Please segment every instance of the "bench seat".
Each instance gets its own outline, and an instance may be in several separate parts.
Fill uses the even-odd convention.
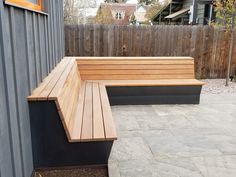
[[[70,135],[70,142],[79,142],[100,141],[107,141],[116,140],[117,138],[115,127],[113,120],[110,106],[106,91],[105,85],[97,82],[89,82],[83,81],[81,87],[79,96],[79,100],[76,111],[74,120],[70,125],[73,126],[72,131]]]
[[[110,105],[137,104],[198,104],[200,96],[201,88],[204,83],[195,79],[194,66],[194,60],[190,57],[85,57],[65,57],[52,71],[32,93],[28,98],[30,113],[34,163],[35,167],[44,167],[67,166],[86,165],[107,164],[113,142],[117,139],[117,135]]]

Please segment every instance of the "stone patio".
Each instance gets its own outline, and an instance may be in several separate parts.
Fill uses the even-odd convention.
[[[156,105],[134,106],[113,106],[112,111],[116,122],[119,139],[114,144],[109,162],[109,171],[110,177],[236,177],[236,94],[202,94],[200,105]]]

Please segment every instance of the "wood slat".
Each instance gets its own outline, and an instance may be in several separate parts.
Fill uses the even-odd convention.
[[[80,71],[87,70],[104,70],[108,69],[111,70],[115,70],[138,69],[147,69],[154,70],[156,69],[161,70],[184,69],[194,69],[194,65],[193,64],[177,65],[178,64],[172,65],[147,65],[149,64],[141,65],[134,65],[136,64],[130,65],[121,65],[123,64],[117,65],[112,65],[108,64],[100,65],[88,65],[84,64],[82,65],[78,64],[78,67]]]
[[[98,83],[93,83],[93,115],[93,140],[105,140],[104,127],[103,117],[102,110],[100,94],[99,85]]]
[[[78,102],[79,84],[77,76],[76,78],[77,72],[74,72],[73,76],[71,78],[69,86],[67,89],[68,95],[67,93],[65,100],[64,98],[63,107],[63,111],[65,115],[65,121],[68,126],[72,118],[73,119],[75,108],[78,106],[76,105]]]
[[[67,68],[66,67],[69,62],[69,60],[63,59],[62,60],[52,71],[35,90],[34,89],[30,96],[27,97],[28,101],[33,101],[38,100],[39,96],[47,86],[52,80],[53,79],[57,79],[57,77],[61,75],[59,73],[63,68]],[[44,98],[47,99],[47,96]],[[53,85],[52,83],[51,85]]]
[[[59,80],[60,82],[62,75],[63,77],[63,73],[65,75],[64,71],[65,73],[66,69],[67,71],[71,68],[72,64],[72,60],[70,60],[66,66],[67,67],[63,67],[59,69],[58,70],[55,74],[55,78],[54,76],[49,83],[45,88],[40,94],[38,97],[39,100],[45,100],[46,97],[48,99],[49,96],[52,91],[55,91],[54,87],[55,89],[55,87],[58,83]],[[56,99],[56,97],[52,98],[55,99]]]
[[[106,86],[177,86],[175,85],[180,86],[197,85],[204,85],[204,83],[195,79],[178,79],[180,80],[174,79],[170,79],[166,80],[92,80],[87,82],[98,82],[103,84]]]
[[[67,105],[71,107],[72,108],[68,109],[68,111],[66,115],[67,116],[69,117],[68,128],[69,126],[69,130],[71,133],[71,122],[74,122],[76,111],[78,103],[79,95],[79,91],[81,83],[81,79],[80,81],[79,78],[74,78],[73,80],[75,83],[75,88],[72,95],[69,95],[73,98],[74,98],[70,105]],[[76,74],[78,74],[77,71]],[[73,86],[73,83],[72,84]]]
[[[193,79],[194,77],[194,76],[190,74],[186,75],[188,74],[184,75],[137,75],[139,76],[135,75],[83,75],[81,76],[82,80],[143,80],[147,79],[147,80],[164,79]]]
[[[75,61],[74,60],[70,60],[70,62],[64,71],[59,79],[56,83],[53,89],[48,96],[49,101],[50,100],[54,100],[60,93],[63,87],[63,85],[64,85],[69,73],[70,73],[71,70],[74,65]]]
[[[147,60],[149,59],[143,60],[139,60],[135,59],[129,60],[128,59],[120,60],[112,59],[114,60],[99,60],[89,59],[87,60],[77,60],[77,63],[80,65],[86,64],[87,65],[102,65],[106,64],[119,65],[123,64],[127,65],[140,64],[144,65],[146,64],[150,65],[151,64],[165,65],[170,64],[174,65],[175,64],[185,64],[187,65],[192,64],[195,62],[192,60],[186,60],[180,59],[178,60],[174,59],[158,60]]]
[[[81,70],[80,73],[82,75],[129,75],[127,74],[132,75],[165,75],[169,74],[167,75],[185,74],[189,75],[190,74],[194,75],[194,71],[191,69],[174,70],[150,70],[152,69],[142,70],[110,70],[106,69],[108,70]]]
[[[84,108],[85,92],[86,82],[82,82],[79,91],[79,96],[78,103],[75,115],[73,121],[71,121],[69,127],[73,127],[69,129],[73,130],[71,132],[71,140],[69,140],[73,142],[80,141],[81,141],[82,127],[83,122]]]
[[[92,110],[93,112],[93,106],[92,101],[93,103],[92,92],[92,83],[86,83],[85,97],[84,104],[83,120],[82,127],[81,141],[91,141],[93,138],[93,115]]]
[[[103,119],[105,123],[104,125],[105,131],[106,140],[113,140],[117,139],[116,129],[114,123],[112,116],[112,114],[108,98],[106,91],[105,86],[104,84],[99,84],[100,92],[102,107]]]

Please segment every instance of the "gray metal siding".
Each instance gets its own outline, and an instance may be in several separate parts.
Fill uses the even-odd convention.
[[[184,0],[183,7],[184,8],[190,8],[191,5],[193,5],[193,0]]]
[[[205,5],[203,4],[198,4],[198,10],[197,17],[199,21],[198,20],[199,24],[203,25],[204,19],[204,15]]]
[[[63,0],[49,0],[48,16],[46,15],[10,6],[4,4],[3,0],[0,0],[0,177],[30,177],[33,170],[32,150],[31,145],[30,127],[28,105],[26,98],[31,92],[54,67],[64,55],[63,8]]]

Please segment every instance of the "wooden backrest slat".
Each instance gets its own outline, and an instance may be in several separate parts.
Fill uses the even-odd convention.
[[[77,58],[78,69],[80,70],[81,78],[84,80],[149,80],[172,79],[195,79],[194,66],[194,62],[193,58],[189,57],[156,57],[152,58],[148,57],[130,57],[126,58],[122,57],[90,57],[92,58],[85,57]]]
[[[186,74],[184,75],[82,75],[82,79],[85,80],[153,80],[170,79],[193,79],[193,78],[192,74]]]
[[[77,106],[74,118],[71,122],[70,120],[69,128],[71,131],[71,137],[73,137],[73,140],[76,141],[81,141],[81,137],[82,127],[83,120],[84,104],[85,96],[86,82],[82,82],[81,85],[79,92],[79,97]]]
[[[107,64],[103,65],[95,65],[79,64],[78,67],[80,71],[93,70],[127,70],[136,70],[134,69],[143,70],[148,70],[146,69],[154,70],[158,69],[159,70],[170,70],[174,69],[176,70],[189,69],[193,70],[194,69],[194,65],[192,64],[187,64],[163,65],[152,65],[148,64],[142,65],[139,64],[127,65],[122,64],[118,65]]]
[[[80,85],[80,81],[79,79],[77,69],[75,64],[72,69],[60,93],[57,98],[58,98],[58,103],[59,101],[61,112],[62,110],[64,120],[67,126],[68,127],[69,127],[69,123],[73,117],[74,114],[76,110],[78,99],[79,89]]]
[[[167,74],[165,75],[184,74],[193,74],[193,70],[191,69],[183,69],[179,70],[175,69],[169,70],[150,70],[152,69],[141,70],[135,69],[121,70],[115,69],[117,70],[111,70],[107,69],[105,70],[82,70],[79,72],[83,75],[117,75],[126,75],[128,72],[131,75],[141,74],[142,75],[162,75]]]
[[[150,60],[146,59],[147,60],[133,59],[129,59],[131,60],[126,59],[120,60],[115,59],[111,60],[97,60],[90,58],[92,59],[84,60],[77,60],[77,63],[80,65],[86,64],[87,65],[104,65],[108,64],[115,65],[119,65],[123,64],[128,65],[138,64],[147,65],[157,64],[162,65],[172,65],[179,64],[179,65],[183,64],[190,65],[188,64],[193,64],[193,61],[189,59],[182,59],[176,60],[170,59],[160,60],[162,59],[152,60],[154,59]]]
[[[69,98],[68,100],[68,97],[65,105],[66,106],[67,104],[67,108],[65,112],[65,116],[67,120],[68,121],[66,121],[69,128],[70,123],[74,118],[74,117],[76,110],[78,102],[79,92],[81,82],[78,81],[78,78],[74,77],[73,78],[71,86],[72,84],[71,94],[70,92],[68,96]]]

